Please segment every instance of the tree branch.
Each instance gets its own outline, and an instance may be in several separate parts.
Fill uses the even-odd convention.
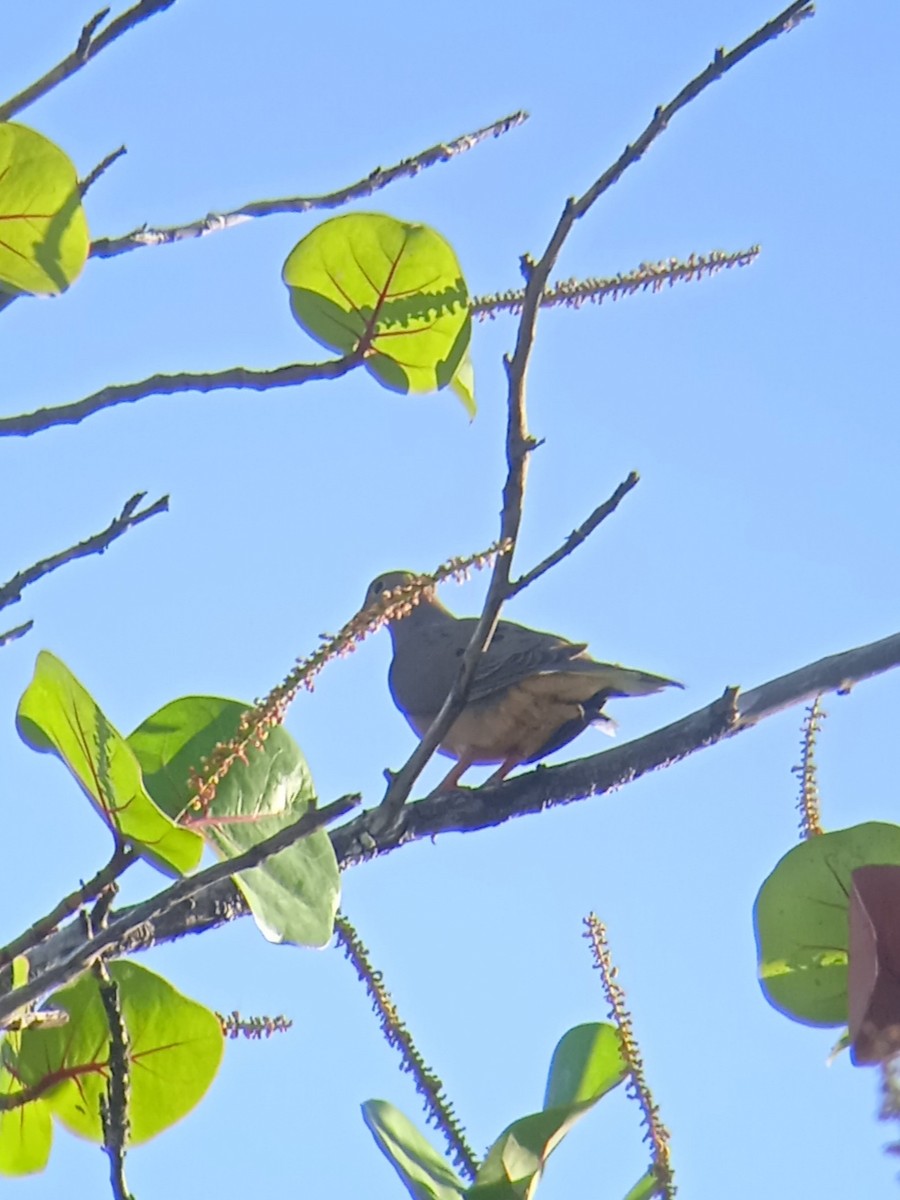
[[[108,7],[95,14],[84,26],[75,49],[43,76],[0,106],[0,122],[7,121],[50,91],[84,66],[103,49],[129,30],[156,13],[171,7],[175,0],[141,0],[137,5],[116,17],[101,33],[95,33],[99,26],[104,22],[110,11]]]
[[[377,810],[369,810],[332,833],[332,841],[342,868],[391,851],[408,842],[448,832],[469,832],[501,824],[511,818],[539,812],[546,808],[603,795],[617,789],[651,771],[672,765],[689,755],[750,728],[781,711],[831,691],[846,692],[857,683],[900,666],[900,632],[887,638],[822,659],[741,694],[729,688],[720,699],[661,729],[598,754],[553,767],[538,767],[491,788],[460,789],[449,795],[428,798],[405,807],[388,839],[381,834],[373,817]]]
[[[30,620],[22,624],[0,634],[0,648],[22,637],[30,631],[33,626],[34,622]]]
[[[27,984],[0,996],[0,1028],[5,1028],[6,1021],[55,988],[63,986],[103,956],[122,953],[131,940],[137,939],[129,949],[145,944],[146,928],[167,911],[180,905],[189,905],[203,891],[241,871],[258,865],[324,826],[345,815],[361,802],[358,794],[342,797],[323,808],[308,810],[302,817],[239,854],[215,864],[189,877],[179,879],[157,895],[120,913],[98,932],[82,940],[69,955],[41,974],[32,973]]]
[[[621,501],[639,482],[639,475],[633,470],[609,498],[596,508],[584,522],[570,534],[560,546],[532,569],[515,581],[511,581],[509,585],[508,597],[511,598],[526,588],[579,547],[602,522],[615,511]]]
[[[387,168],[378,167],[363,179],[330,193],[306,197],[299,196],[250,202],[236,209],[222,213],[213,213],[182,225],[162,228],[142,227],[122,236],[99,239],[92,244],[90,252],[91,257],[110,258],[142,247],[168,244],[200,237],[269,215],[333,209],[374,194],[400,178],[409,178],[438,163],[446,162],[476,146],[487,138],[502,136],[528,119],[528,113],[519,111],[446,143],[439,143]]]
[[[537,813],[554,806],[597,797],[618,789],[650,771],[667,767],[698,751],[737,734],[786,709],[830,691],[847,692],[858,683],[900,666],[900,631],[890,637],[821,659],[740,695],[730,688],[719,699],[674,723],[607,751],[553,767],[539,766],[491,788],[465,789],[406,805],[387,833],[380,827],[384,818],[379,808],[370,809],[333,831],[330,836],[341,869],[346,869],[414,842],[450,832],[470,832],[495,826],[513,818]],[[139,905],[115,914],[112,927],[127,919],[128,938],[120,938],[114,953],[132,952],[167,942],[190,933],[202,933],[247,914],[248,906],[229,878],[193,893],[191,901],[166,905],[158,916],[133,918],[148,907]],[[71,923],[29,954],[31,974],[44,976],[82,952],[84,933],[79,924]],[[9,968],[0,972],[0,989],[10,987]]]
[[[528,457],[535,444],[527,428],[526,401],[526,376],[536,333],[537,316],[550,274],[576,220],[585,215],[600,196],[638,159],[666,126],[673,115],[756,48],[790,28],[814,9],[806,0],[798,0],[729,53],[717,50],[712,62],[666,106],[659,108],[644,131],[580,198],[568,200],[543,254],[537,262],[526,255],[520,262],[526,280],[514,353],[505,360],[508,382],[506,452],[508,471],[503,493],[499,540],[511,548],[495,562],[484,606],[461,661],[459,672],[445,701],[409,759],[391,781],[375,822],[380,832],[397,825],[397,818],[417,779],[462,710],[482,652],[489,646],[505,599],[510,595],[510,573],[522,514]]]
[[[14,416],[0,417],[0,437],[27,436],[57,425],[76,424],[97,412],[116,405],[134,402],[152,395],[168,395],[193,391],[204,393],[224,389],[249,389],[263,391],[320,380],[340,378],[361,363],[359,355],[349,355],[343,358],[319,363],[296,363],[269,370],[255,370],[238,366],[217,372],[199,373],[157,374],[134,383],[108,386],[78,401]]]
[[[110,544],[132,528],[161,512],[168,511],[168,496],[164,496],[143,510],[137,510],[147,493],[142,492],[134,495],[127,501],[119,515],[102,531],[69,548],[37,562],[14,575],[6,584],[0,585],[0,610],[19,601],[24,588],[65,564],[79,558],[94,554],[102,554]],[[27,626],[22,626],[17,630],[13,630],[2,636],[7,641],[27,631]]]

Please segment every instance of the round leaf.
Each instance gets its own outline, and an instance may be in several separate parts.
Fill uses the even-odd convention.
[[[165,871],[183,874],[195,868],[202,854],[203,840],[190,830],[179,826],[155,805],[145,789],[137,759],[123,737],[116,730],[87,691],[62,662],[46,650],[38,655],[33,680],[22,696],[17,711],[17,728],[24,742],[39,752],[51,752],[62,760],[104,821],[123,838],[135,844],[146,858]]]
[[[109,964],[110,975],[119,987],[119,1000],[129,1039],[130,1088],[129,1101],[130,1142],[137,1145],[160,1133],[187,1114],[202,1098],[217,1073],[225,1043],[218,1018],[208,1009],[178,992],[167,980],[132,962],[117,961]],[[61,1028],[24,1032],[15,1067],[22,1082],[28,1084],[52,1081],[42,1096],[57,1118],[73,1132],[93,1141],[103,1142],[99,1103],[108,1086],[109,1033],[97,981],[93,973],[85,973],[74,984],[51,995],[46,1006],[64,1009],[69,1013],[69,1022]]]
[[[299,819],[316,799],[309,767],[297,743],[283,727],[274,727],[261,747],[248,749],[246,763],[236,762],[220,784],[208,812],[193,818],[193,825],[222,858],[232,857]],[[272,941],[324,947],[331,938],[340,894],[340,876],[330,838],[320,829],[254,868],[241,872],[234,880],[245,896],[262,933]],[[187,785],[191,770],[197,770],[218,743],[230,740],[238,731],[240,719],[251,705],[228,699],[194,696],[173,701],[147,719],[127,740],[141,764],[148,789],[161,808],[175,816],[184,810],[192,797]]]
[[[37,294],[54,294],[64,291],[80,273],[89,250],[89,234],[78,188],[77,171],[67,155],[53,143],[30,128],[12,123],[0,123],[0,285],[12,290]]]
[[[464,361],[471,330],[467,289],[456,254],[442,236],[425,225],[406,223],[385,215],[356,213],[330,219],[315,228],[293,248],[283,267],[283,279],[289,290],[292,313],[300,325],[323,346],[343,354],[360,353],[368,370],[388,389],[423,394],[452,384]],[[468,408],[473,406],[471,374],[464,369],[454,388]]]
[[[812,837],[797,845],[783,857],[760,888],[754,908],[759,977],[766,998],[774,1007],[796,1021],[817,1026],[836,1026],[848,1023],[848,915],[851,872],[860,866],[873,864],[900,865],[900,826],[875,822]]]

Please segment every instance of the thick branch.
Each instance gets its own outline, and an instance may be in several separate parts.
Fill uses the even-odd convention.
[[[95,33],[109,13],[109,8],[102,9],[83,27],[75,49],[42,77],[0,106],[0,122],[7,121],[50,91],[84,66],[103,49],[129,30],[149,17],[172,6],[175,0],[141,0],[137,5],[116,17],[101,33]]]
[[[819,660],[740,695],[731,689],[711,704],[659,730],[601,753],[554,767],[539,767],[492,788],[460,789],[456,793],[426,799],[404,807],[389,837],[381,835],[371,809],[333,832],[332,841],[340,864],[347,866],[390,851],[403,844],[449,832],[467,832],[496,826],[511,818],[539,812],[546,808],[602,795],[619,788],[653,770],[668,767],[691,754],[752,727],[768,717],[827,692],[845,692],[859,682],[900,666],[900,632],[887,638]]]
[[[119,515],[103,530],[79,543],[38,562],[19,572],[6,583],[0,586],[0,609],[19,601],[24,588],[67,563],[92,554],[102,554],[110,544],[132,528],[160,513],[168,510],[168,496],[164,496],[146,508],[139,511],[139,506],[146,494],[142,492],[134,495],[127,501]],[[7,642],[27,631],[27,626],[16,629],[2,636]]]
[[[349,812],[360,803],[360,796],[345,796],[320,809],[309,810],[300,818],[240,854],[219,862],[189,877],[180,879],[155,896],[120,913],[98,932],[81,941],[70,954],[45,972],[39,974],[34,971],[35,959],[31,961],[32,973],[28,983],[0,997],[0,1028],[4,1027],[7,1020],[55,988],[65,985],[102,956],[119,953],[137,934],[138,940],[131,948],[137,948],[146,928],[168,911],[179,906],[189,906],[201,892],[243,870],[254,867]]]
[[[491,788],[467,789],[406,805],[389,831],[379,829],[380,809],[370,809],[330,834],[341,869],[393,851],[405,844],[450,832],[473,832],[560,804],[596,797],[617,789],[648,772],[669,766],[689,755],[736,734],[777,713],[830,691],[845,692],[859,682],[900,666],[900,632],[892,636],[809,664],[738,696],[732,689],[708,706],[661,729],[601,753],[554,767],[537,767]],[[182,903],[166,907],[157,918],[141,918],[144,924],[115,950],[119,953],[133,952],[188,934],[207,931],[248,913],[246,903],[228,879]],[[85,937],[79,923],[71,923],[29,955],[33,975],[45,973],[78,954]],[[128,929],[137,929],[131,917],[142,905],[115,915],[114,925],[128,917]],[[9,986],[9,971],[0,972],[0,986]]]
[[[0,417],[0,437],[27,436],[57,425],[76,424],[97,412],[116,405],[134,402],[153,395],[168,395],[193,391],[204,393],[225,389],[248,389],[263,391],[301,384],[316,380],[337,379],[361,363],[359,355],[350,356],[321,363],[292,364],[269,370],[257,370],[235,367],[216,372],[198,373],[158,374],[130,384],[110,385],[76,402],[9,417]]]
[[[120,237],[99,239],[92,244],[90,252],[91,257],[110,258],[142,247],[168,244],[200,237],[269,215],[333,209],[369,196],[401,178],[409,178],[438,163],[445,162],[471,149],[489,137],[498,137],[523,123],[528,117],[527,113],[520,111],[445,143],[439,143],[387,168],[377,168],[361,180],[330,193],[306,197],[299,196],[250,202],[236,209],[222,213],[213,213],[182,225],[162,228],[142,227]]]

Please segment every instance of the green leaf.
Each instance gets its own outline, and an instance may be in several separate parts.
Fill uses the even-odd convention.
[[[17,709],[17,728],[24,742],[39,752],[51,752],[61,759],[107,825],[123,839],[132,842],[151,863],[168,872],[185,873],[195,868],[202,854],[202,838],[189,830],[179,826],[155,805],[145,789],[137,760],[123,737],[115,729],[86,690],[62,662],[46,650],[38,655],[33,679],[23,695]]]
[[[622,1054],[618,1031],[612,1025],[597,1023],[575,1027],[564,1035],[554,1051],[548,1079],[544,1110],[519,1119],[508,1126],[491,1148],[477,1175],[476,1183],[466,1195],[473,1200],[529,1200],[534,1195],[548,1157],[576,1122],[601,1098],[628,1077],[628,1070]]]
[[[130,1144],[138,1144],[151,1138],[181,1119],[200,1101],[217,1073],[225,1041],[215,1013],[182,995],[166,980],[129,960],[110,963],[109,972],[119,989],[119,1001],[129,1040],[130,1088],[129,1098]],[[48,1083],[42,1098],[59,1120],[73,1132],[92,1141],[103,1142],[99,1103],[108,1086],[109,1032],[97,979],[88,971],[72,985],[53,994],[44,1007],[63,1008],[69,1013],[69,1023],[57,1029],[25,1030],[14,1068],[25,1085]]]
[[[753,910],[760,982],[768,1002],[791,1019],[815,1026],[840,1026],[848,1022],[848,920],[850,875],[858,867],[870,864],[900,865],[900,826],[874,822],[812,837],[797,845],[782,858],[760,888]]]
[[[30,128],[12,123],[0,123],[0,285],[10,290],[38,294],[56,294],[66,290],[82,270],[89,248],[89,233],[79,194],[77,172],[72,162],[59,147]]]
[[[462,402],[472,420],[476,416],[477,408],[475,397],[475,390],[474,369],[468,349],[461,362],[450,383],[450,387]]]
[[[660,1193],[659,1183],[655,1174],[651,1169],[632,1187],[624,1198],[624,1200],[649,1200]]]
[[[0,1174],[15,1175],[31,1174],[43,1170],[48,1160],[52,1142],[52,1124],[50,1108],[43,1099],[38,1098],[18,1108],[0,1111]],[[0,1096],[7,1097],[21,1092],[23,1086],[8,1067],[14,1065],[21,1047],[22,1033],[17,1031],[6,1034],[0,1041]],[[23,956],[16,956],[11,965],[12,988],[19,988],[27,983],[30,971],[29,960]]]
[[[221,858],[230,858],[299,819],[316,799],[310,772],[302,752],[288,732],[279,726],[271,729],[262,747],[248,749],[247,763],[236,762],[217,788],[216,796],[207,813],[190,819]],[[340,876],[330,838],[320,829],[261,864],[236,876],[236,883],[245,896],[261,931],[271,941],[324,947],[331,938],[340,894]],[[161,808],[173,815],[182,812],[192,799],[187,780],[218,743],[228,741],[237,734],[241,717],[251,705],[229,699],[193,696],[173,701],[144,721],[127,739],[142,767],[147,788]]]
[[[465,1187],[446,1160],[440,1155],[403,1114],[387,1101],[369,1100],[362,1105],[363,1118],[380,1149],[394,1168],[414,1200],[458,1200],[466,1194]]]
[[[544,1103],[544,1110],[588,1101],[593,1103],[624,1080],[629,1072],[622,1052],[620,1035],[613,1025],[606,1023],[588,1023],[573,1028],[566,1033],[559,1042],[552,1057]]]
[[[399,392],[425,393],[451,385],[464,362],[471,331],[467,289],[457,257],[445,239],[425,225],[407,223],[383,214],[354,213],[330,219],[315,228],[293,248],[283,267],[283,279],[290,292],[290,305],[296,321],[319,343],[342,354],[361,354],[367,370],[385,386]],[[455,389],[469,409],[474,400],[463,397],[472,380],[464,374]]]
[[[52,1143],[52,1124],[50,1107],[43,1099],[39,1098],[20,1107],[0,1112],[0,1174],[11,1175],[24,1175],[42,1171],[48,1160]],[[5,1096],[21,1092],[22,1085],[4,1064],[0,1069],[0,1095]],[[0,1053],[4,1062],[9,1058],[14,1062],[15,1055],[10,1055],[11,1039],[5,1039],[0,1045]]]

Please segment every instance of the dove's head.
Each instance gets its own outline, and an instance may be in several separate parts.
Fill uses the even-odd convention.
[[[375,604],[389,591],[392,595],[398,590],[409,586],[422,578],[414,573],[406,571],[391,571],[380,575],[371,582],[367,590],[363,606],[364,610]],[[436,603],[433,585],[425,588],[419,595],[418,603]]]

